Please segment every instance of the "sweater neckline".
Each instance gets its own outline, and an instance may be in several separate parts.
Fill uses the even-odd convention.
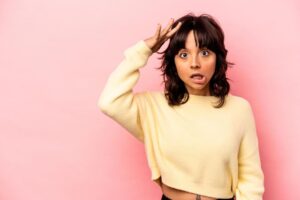
[[[209,95],[199,95],[189,94],[190,99],[191,98],[198,99],[217,99],[220,98],[215,96]],[[230,94],[232,93],[228,93],[228,96],[232,95]]]
[[[214,105],[215,105],[219,102],[220,98],[220,97],[213,96],[209,95],[211,96],[197,95],[189,94],[189,98],[187,102],[185,103],[190,104],[198,104],[199,102],[207,104],[205,103],[208,103]],[[231,96],[230,92],[225,98],[228,98],[228,96]]]
[[[189,100],[187,101],[192,100],[190,101],[197,100],[206,100],[204,101],[218,100],[219,98],[215,96],[209,95],[199,95],[189,94]]]
[[[219,102],[219,97],[214,96],[210,95],[205,95],[207,96],[201,95],[187,94],[189,95],[189,99],[185,103],[180,105],[181,106],[188,105],[192,104],[191,105],[199,104],[199,102],[206,103],[204,104],[209,103],[213,105],[214,105]],[[229,94],[225,97],[227,98],[233,95],[231,93],[227,93]],[[162,91],[160,93],[164,98],[165,96],[163,91]]]

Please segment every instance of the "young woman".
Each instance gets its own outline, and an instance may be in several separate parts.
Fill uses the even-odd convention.
[[[245,200],[261,200],[264,192],[264,176],[261,165],[254,117],[250,103],[246,99],[230,94],[230,86],[226,77],[227,68],[229,63],[226,59],[227,51],[224,45],[224,35],[222,29],[212,16],[205,14],[198,16],[190,13],[174,21],[172,18],[167,27],[162,30],[159,24],[154,35],[144,40],[141,40],[124,52],[125,58],[110,75],[98,101],[101,111],[127,129],[132,135],[145,144],[147,159],[152,175],[151,179],[157,183],[162,189],[162,199],[185,200],[193,200],[197,199],[206,200],[228,199]],[[164,92],[158,91],[148,91],[133,93],[133,89],[139,78],[139,68],[144,67],[152,54],[158,51],[166,40],[170,40],[168,46],[162,54],[162,64],[159,68],[162,72],[164,84]]]

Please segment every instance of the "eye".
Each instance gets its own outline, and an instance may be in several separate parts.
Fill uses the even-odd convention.
[[[203,53],[203,52],[205,53],[201,55],[208,56],[209,55],[209,51],[208,50],[204,50],[200,52]]]
[[[179,57],[182,58],[186,58],[187,54],[188,53],[179,53]]]

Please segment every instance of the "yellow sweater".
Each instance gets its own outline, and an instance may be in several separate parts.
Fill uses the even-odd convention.
[[[147,159],[152,175],[151,179],[156,182],[160,180],[165,184],[178,189],[194,193],[217,198],[231,198],[234,194],[237,200],[262,200],[264,189],[264,176],[261,166],[257,136],[254,116],[249,102],[243,98],[231,94],[227,95],[225,104],[221,109],[214,108],[212,102],[219,100],[213,96],[206,96],[190,95],[188,102],[182,105],[173,107],[169,106],[163,92],[157,91],[149,91],[133,93],[133,89],[140,76],[139,68],[145,66],[152,52],[142,39],[133,46],[125,50],[124,54],[125,58],[111,74],[108,79],[98,101],[98,106],[102,112],[120,124],[139,140],[144,143]]]

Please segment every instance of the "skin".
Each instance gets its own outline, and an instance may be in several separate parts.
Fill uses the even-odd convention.
[[[207,58],[206,55],[208,54],[199,49],[195,44],[194,36],[192,33],[188,35],[186,43],[186,48],[189,49],[188,53],[185,55],[180,55],[180,57],[175,56],[175,60],[176,66],[179,76],[184,82],[189,93],[199,95],[208,95],[209,93],[206,86],[213,75],[215,63],[215,56],[212,51]],[[172,29],[172,24],[174,23],[174,19],[172,17],[170,21],[167,26],[167,27],[161,30],[161,26],[162,25],[158,24],[157,29],[154,35],[144,40],[147,46],[151,49],[153,53],[159,50],[162,45],[180,28],[181,22],[178,23],[177,26]],[[182,190],[178,190],[174,188],[168,186],[161,182],[161,186],[163,193],[170,197],[174,200],[189,200],[196,199],[196,194],[190,193]],[[199,72],[207,77],[207,83],[203,86],[192,83],[189,77],[191,74],[196,72]],[[214,198],[205,196],[201,195],[201,200],[217,200]]]
[[[159,24],[157,25],[157,29],[154,36],[152,36],[144,40],[145,42],[152,51],[153,53],[159,50],[162,45],[179,29],[182,23],[180,21],[175,28],[171,29],[173,22],[174,24],[174,20],[172,17],[170,21],[168,24],[168,26],[161,31],[161,25]]]
[[[216,59],[216,54],[212,51],[206,48],[201,48],[197,47],[195,41],[194,32],[190,31],[186,40],[185,47],[184,49],[181,49],[175,57],[175,63],[178,74],[180,78],[184,83],[187,90],[189,94],[198,95],[204,95],[202,96],[210,95],[209,88],[209,83],[215,71]],[[204,84],[194,83],[190,76],[194,73],[199,73],[205,76],[206,79]]]

